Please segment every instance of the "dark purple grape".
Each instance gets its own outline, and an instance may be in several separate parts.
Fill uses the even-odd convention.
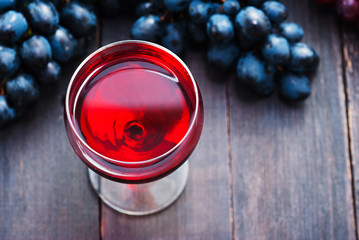
[[[234,28],[232,22],[228,16],[224,14],[216,14],[212,15],[207,23],[207,34],[210,40],[217,43],[224,43],[228,42],[232,40],[234,36]]]
[[[287,72],[282,74],[282,75],[279,79],[279,94],[284,98],[287,100],[292,101],[302,101],[309,97],[311,93],[311,87],[309,79],[304,75],[302,74],[298,74]]]
[[[53,35],[49,37],[49,38],[54,59],[60,62],[65,62],[72,58],[73,57],[75,53],[75,49],[77,45],[77,41],[76,40],[73,36],[67,29],[60,26]]]
[[[295,43],[291,48],[291,59],[289,64],[289,68],[293,71],[302,73],[304,72],[308,72],[313,71],[318,67],[319,63],[319,56],[317,52],[312,48],[306,44],[304,43]]]
[[[239,12],[240,8],[240,2],[239,4],[238,0],[226,0],[223,4],[223,13],[224,13],[230,16],[234,16]]]
[[[163,31],[161,35],[161,41],[162,45],[170,50],[176,54],[179,55],[183,52],[185,44],[184,39],[183,32],[180,27],[177,23],[170,23],[165,26]]]
[[[38,86],[33,77],[29,74],[21,74],[17,76],[8,80],[5,85],[5,91],[6,97],[10,104],[16,108],[26,108],[31,106],[35,104],[39,98],[39,90]]]
[[[266,61],[273,65],[284,65],[289,61],[291,56],[291,52],[290,45],[286,38],[283,37],[275,34],[269,34],[266,38],[262,47],[262,54]]]
[[[32,69],[37,69],[42,67],[46,65],[50,60],[52,56],[51,46],[50,45],[47,39],[42,36],[36,35],[34,35],[29,39],[23,42],[23,43],[20,49],[20,55],[25,64]]]
[[[218,44],[214,43],[210,45],[208,50],[207,53],[207,58],[210,64],[214,66],[220,70],[229,70],[229,69],[234,63],[237,58],[239,53],[239,49],[237,45],[232,42],[230,43],[222,44]]]
[[[160,9],[156,7],[156,5],[151,1],[140,2],[136,7],[136,14],[138,17],[146,15],[154,14],[158,14],[162,11]]]
[[[15,73],[19,68],[20,66],[20,59],[16,49],[3,46],[0,45],[0,82],[3,77],[8,77]]]
[[[66,28],[70,30],[73,35],[78,36],[85,36],[91,34],[91,33],[96,27],[97,19],[95,14],[83,5],[76,2],[70,2],[62,9],[61,14],[61,22]]]
[[[273,92],[275,87],[274,76],[275,72],[275,68],[271,66],[266,64],[263,60],[254,55],[251,51],[239,58],[237,65],[237,76],[240,81],[245,84],[251,87],[258,94],[264,96],[268,95]]]
[[[36,0],[28,4],[26,11],[31,27],[36,31],[43,34],[53,34],[56,30],[58,26],[59,22],[59,16],[57,11],[55,7],[51,2],[45,1]]]
[[[281,3],[277,1],[267,1],[263,3],[262,9],[268,17],[272,22],[277,24],[283,22],[288,16],[288,12],[285,6]]]
[[[14,120],[15,116],[15,110],[9,106],[7,101],[5,97],[5,96],[0,95],[0,128],[4,127],[5,126],[13,120]]]
[[[279,30],[281,35],[283,36],[291,43],[299,42],[303,37],[304,35],[304,31],[302,27],[296,23],[292,22],[286,22],[281,24],[280,23]]]
[[[213,7],[211,3],[204,2],[200,0],[195,0],[191,2],[188,9],[189,14],[192,21],[198,23],[205,23],[213,13]]]
[[[60,66],[57,62],[53,61],[49,61],[44,67],[40,69],[36,72],[37,78],[38,81],[43,84],[51,84],[56,82],[59,80],[61,67]]]
[[[15,5],[15,0],[1,0],[0,3],[0,12],[2,12],[10,8],[13,8]]]
[[[354,22],[359,20],[359,0],[338,0],[336,6],[337,13],[338,13],[341,18],[345,21],[350,22]]]
[[[255,40],[261,40],[269,33],[271,29],[271,25],[269,20],[262,10],[256,8],[251,6],[249,6],[239,12],[236,17],[235,20],[236,31],[242,34],[247,38]]]
[[[14,43],[21,38],[22,35],[26,32],[28,28],[28,24],[25,18],[22,13],[11,10],[0,15],[0,42],[6,44],[10,44]]]
[[[188,6],[190,2],[190,0],[163,0],[164,5],[169,11],[174,12],[178,12],[186,9]]]
[[[160,17],[153,15],[146,15],[148,16],[143,16],[136,20],[131,29],[131,37],[134,39],[150,41],[155,42],[157,41],[161,30],[160,23]]]

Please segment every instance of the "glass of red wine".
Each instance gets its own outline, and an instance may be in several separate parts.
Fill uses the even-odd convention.
[[[123,213],[133,215],[145,215],[160,211],[168,206],[177,199],[185,187],[188,175],[188,164],[187,160],[197,145],[202,131],[203,121],[203,105],[200,92],[196,82],[190,71],[183,61],[173,53],[165,48],[156,44],[143,41],[130,40],[112,43],[97,50],[84,60],[74,73],[68,87],[65,102],[65,124],[69,140],[77,155],[89,168],[89,176],[92,186],[103,201],[112,208]]]

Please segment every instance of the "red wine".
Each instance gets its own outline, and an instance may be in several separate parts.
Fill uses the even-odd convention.
[[[130,183],[141,183],[156,180],[169,174],[181,166],[191,154],[199,141],[203,125],[203,105],[200,92],[195,80],[189,70],[180,59],[162,47],[155,44],[138,41],[125,41],[108,45],[98,50],[88,57],[79,67],[74,74],[69,85],[65,102],[65,124],[69,140],[73,148],[82,161],[95,172],[115,181]]]
[[[193,109],[188,97],[180,84],[180,80],[169,71],[152,63],[144,61],[127,61],[115,64],[102,71],[86,82],[79,93],[78,101],[76,105],[76,118],[84,139],[90,147],[102,155],[117,160],[128,162],[135,162],[147,160],[160,156],[175,147],[187,133],[190,123]]]

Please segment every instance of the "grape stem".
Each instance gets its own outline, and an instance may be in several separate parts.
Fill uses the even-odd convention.
[[[7,78],[4,78],[0,83],[0,95],[5,95],[5,89],[4,91],[6,80],[7,82]]]
[[[161,22],[165,21],[170,14],[170,13],[167,9],[161,17],[160,16],[160,21],[163,21]],[[173,18],[172,16],[172,20],[173,22]]]

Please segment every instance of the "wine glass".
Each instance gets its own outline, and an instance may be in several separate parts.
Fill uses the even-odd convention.
[[[200,92],[196,82],[189,69],[180,58],[166,48],[150,42],[134,40],[127,40],[113,43],[100,48],[85,59],[74,73],[68,86],[65,103],[65,124],[68,137],[73,148],[81,160],[88,166],[90,181],[95,191],[105,203],[117,211],[131,215],[145,215],[160,211],[175,201],[183,191],[188,177],[188,159],[198,143],[203,128],[203,105]]]

